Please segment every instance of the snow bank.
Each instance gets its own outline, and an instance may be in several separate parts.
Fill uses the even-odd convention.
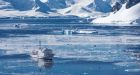
[[[12,10],[0,10],[0,16],[3,17],[8,17],[6,16],[10,17],[21,16],[36,16],[40,17],[47,16],[45,13],[39,12],[33,11],[35,10],[24,11],[20,12],[22,11]]]
[[[92,21],[92,23],[108,23],[106,24],[115,23],[119,23],[124,24],[125,23],[129,24],[139,19],[140,19],[140,13],[139,15],[140,11],[140,3],[138,3],[138,4],[128,9],[124,8],[126,7],[126,4],[123,5],[121,9],[117,12],[115,13],[111,13],[109,16],[105,17],[98,18]]]
[[[19,16],[17,17],[21,16],[25,16],[30,17],[34,16],[37,17],[41,17],[54,16],[59,16],[59,14],[55,13],[50,13],[48,14],[41,12],[33,10],[24,11],[12,10],[0,10],[0,17],[14,17]]]

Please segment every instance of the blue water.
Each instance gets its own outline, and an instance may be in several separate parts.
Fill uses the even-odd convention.
[[[64,23],[55,24],[51,23],[52,24],[40,23],[41,24],[34,22],[36,23],[4,23],[0,23],[0,75],[22,75],[20,74],[29,75],[139,75],[140,73],[140,38],[139,40],[140,32],[140,27],[139,25],[133,26],[108,26],[100,25],[73,23],[68,23],[64,24]],[[109,39],[105,39],[104,41],[108,40],[112,43],[102,42],[98,44],[93,42],[94,43],[86,44],[81,43],[75,44],[71,43],[63,42],[65,44],[58,45],[48,44],[47,39],[52,39],[52,36],[57,37],[61,38],[63,36],[67,36],[69,39],[69,36],[88,37],[92,37],[96,38],[93,40],[98,40],[98,38],[105,37],[110,37]],[[38,59],[34,59],[29,56],[29,54],[32,49],[36,49],[36,46],[38,46],[38,39],[43,41],[42,46],[45,47],[52,49],[55,54],[55,58],[51,61]],[[69,30],[82,29],[92,29],[97,31],[97,33],[89,34],[80,34],[66,35],[62,32],[67,29]],[[113,40],[117,39],[114,37],[123,37],[120,39],[124,40],[127,36],[132,38],[125,41],[131,40],[129,44],[120,42],[121,43],[117,43],[113,41]],[[18,24],[20,26],[14,26]],[[51,36],[51,37],[45,37],[47,36]]]
[[[0,65],[1,66],[0,70],[0,74],[3,75],[12,75],[19,74],[36,75],[94,75],[92,74],[101,75],[103,74],[108,75],[139,75],[139,71],[134,71],[130,72],[124,71],[127,69],[140,68],[137,64],[130,63],[128,66],[122,66],[114,65],[114,63],[119,63],[117,62],[108,62],[92,61],[88,61],[72,59],[68,59],[54,58],[54,60],[53,61],[49,61],[41,60],[35,61],[27,56],[26,55],[22,56],[19,55],[14,58],[12,57],[0,59],[1,60]]]

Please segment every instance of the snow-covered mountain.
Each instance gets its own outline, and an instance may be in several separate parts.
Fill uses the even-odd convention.
[[[95,20],[94,19],[93,23],[105,23],[100,19],[106,19],[105,16],[110,17],[114,17],[120,15],[120,17],[125,16],[123,17],[127,17],[122,14],[133,15],[134,17],[134,14],[138,16],[139,17],[138,13],[139,11],[138,4],[139,6],[140,0],[0,0],[0,17],[9,16],[40,16],[38,17],[43,16],[41,17],[48,16],[57,16],[72,15],[81,17],[85,17],[100,18]],[[118,21],[117,17],[114,21],[112,18],[113,22],[118,22]],[[138,20],[136,21],[139,21],[138,18],[134,18]],[[134,8],[136,10],[133,10]],[[129,14],[128,12],[129,9]],[[133,11],[133,14],[132,12]],[[132,22],[132,19],[131,20]]]
[[[140,21],[140,13],[139,15],[140,11],[140,0],[132,0],[134,1],[130,0],[128,0],[122,3],[122,4],[118,2],[116,2],[116,3],[113,7],[113,12],[111,12],[109,16],[97,18],[98,19],[93,20],[93,23],[124,23],[122,24],[127,23],[131,24],[134,23],[139,23]],[[116,5],[117,3],[118,7]],[[121,5],[118,5],[119,4]]]
[[[94,16],[95,18],[95,16],[104,15],[104,13],[107,13],[112,11],[112,8],[110,4],[110,0],[79,0],[74,2],[76,3],[74,4],[69,7],[62,9],[58,10],[58,12],[64,15],[76,15],[82,17]]]
[[[4,17],[7,16],[5,17],[9,16],[8,17],[23,16],[44,16],[47,15],[41,12],[35,12],[37,11],[33,9],[35,6],[35,1],[33,0],[0,0],[0,17]]]
[[[33,13],[37,12],[46,13],[46,14],[54,12],[52,13],[58,13],[62,15],[74,15],[82,17],[86,17],[92,15],[101,15],[102,11],[103,13],[106,12],[110,12],[111,10],[111,6],[109,4],[109,0],[105,1],[101,0],[0,0],[1,1],[0,8],[1,6],[1,10],[5,10],[6,9],[15,11],[13,12],[18,11],[22,12],[29,11],[36,11]],[[8,4],[5,4],[6,3]]]
[[[54,16],[59,16],[57,15],[62,16],[60,15],[56,12],[57,9],[61,9],[66,8],[72,5],[73,3],[74,5],[74,1],[72,0],[0,0],[0,14],[1,12],[0,16],[51,16],[49,15]],[[7,12],[5,13],[2,12]]]

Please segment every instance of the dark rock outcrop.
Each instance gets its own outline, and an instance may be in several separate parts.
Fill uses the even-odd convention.
[[[117,1],[113,7],[112,6],[112,11],[115,12],[116,12],[121,9],[122,6],[123,5],[118,2]]]
[[[35,4],[34,8],[36,11],[45,12],[43,13],[48,13],[48,11],[51,11],[51,7],[50,9],[49,6],[47,4],[43,3],[39,0],[35,0]]]
[[[140,0],[127,0],[126,8],[129,8],[137,4],[138,3],[140,3]]]

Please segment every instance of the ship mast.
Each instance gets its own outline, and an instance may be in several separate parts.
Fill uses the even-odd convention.
[[[41,51],[41,41],[39,41],[39,48]]]

